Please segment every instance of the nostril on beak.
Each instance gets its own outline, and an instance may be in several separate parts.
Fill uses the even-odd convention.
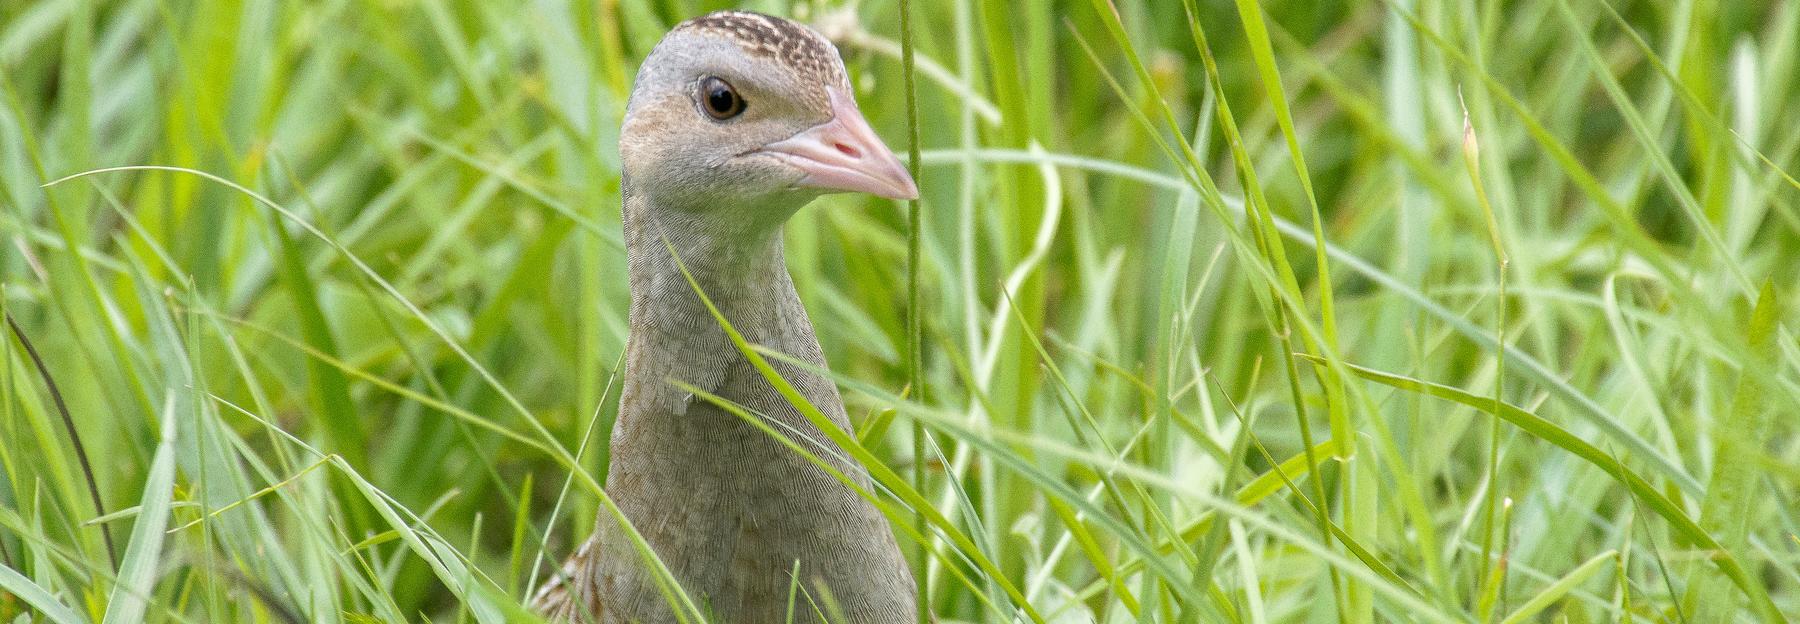
[[[834,142],[834,147],[841,153],[853,159],[860,159],[862,155],[860,151],[853,146],[839,142]]]

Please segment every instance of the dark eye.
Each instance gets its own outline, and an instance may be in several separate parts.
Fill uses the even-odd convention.
[[[737,116],[745,110],[745,102],[731,85],[722,79],[710,76],[701,80],[699,95],[701,106],[706,113],[715,120],[726,120]]]

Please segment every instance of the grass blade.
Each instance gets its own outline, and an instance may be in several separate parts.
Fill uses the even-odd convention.
[[[1530,620],[1577,587],[1581,585],[1606,568],[1608,564],[1617,564],[1619,560],[1619,552],[1610,550],[1594,556],[1548,586],[1502,620],[1500,624],[1516,624]]]
[[[151,602],[155,586],[163,564],[163,550],[175,479],[175,456],[178,416],[174,413],[175,399],[172,394],[166,401],[162,419],[161,438],[143,488],[144,493],[130,539],[102,622],[106,624],[143,622],[146,608]]]
[[[86,621],[56,599],[48,592],[28,578],[9,567],[0,564],[0,589],[12,594],[40,612],[46,619],[56,624],[81,624]]]
[[[1353,365],[1347,365],[1352,372],[1365,379],[1403,390],[1452,401],[1505,420],[1531,435],[1555,445],[1606,471],[1622,482],[1634,496],[1671,524],[1672,528],[1685,539],[1713,552],[1712,562],[1750,598],[1755,609],[1767,621],[1787,622],[1760,582],[1747,572],[1737,558],[1723,548],[1716,538],[1687,515],[1680,505],[1671,500],[1652,484],[1615,460],[1611,456],[1565,429],[1528,411],[1507,403],[1496,404],[1492,397],[1482,397],[1459,389]],[[1312,356],[1297,355],[1308,360]]]

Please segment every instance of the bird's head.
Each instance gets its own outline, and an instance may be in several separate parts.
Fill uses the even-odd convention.
[[[688,211],[737,211],[752,208],[781,213],[768,215],[778,221],[822,193],[864,192],[895,199],[914,199],[918,191],[910,175],[870,127],[856,105],[846,73],[834,46],[816,31],[787,19],[746,12],[724,11],[688,20],[669,32],[642,64],[629,102],[620,141],[624,172],[636,192],[652,195],[661,205]]]

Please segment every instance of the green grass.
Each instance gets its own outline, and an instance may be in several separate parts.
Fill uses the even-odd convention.
[[[1800,180],[1800,3],[1756,2],[1089,0],[911,2],[907,42],[898,0],[854,4],[753,2],[743,6],[820,23],[840,42],[868,117],[898,153],[917,145],[923,199],[914,206],[862,197],[824,198],[788,226],[788,259],[858,427],[836,440],[875,477],[871,496],[892,521],[941,622],[1783,621],[1800,615]],[[671,23],[723,4],[690,0],[506,3],[454,0],[126,1],[0,3],[0,307],[18,326],[0,341],[0,622],[519,621],[522,598],[612,509],[601,489],[626,324],[615,136],[634,65]],[[695,620],[707,616],[698,598],[665,584],[666,597]],[[831,613],[830,599],[796,585],[794,608]],[[739,345],[768,375],[780,354]]]

